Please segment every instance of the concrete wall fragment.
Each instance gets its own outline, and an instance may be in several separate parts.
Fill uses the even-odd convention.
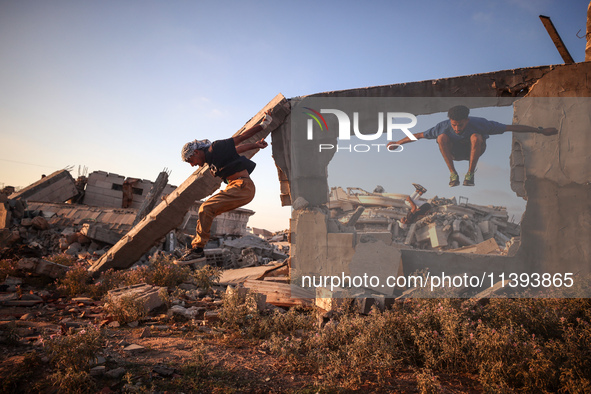
[[[132,178],[127,178],[121,175],[110,173],[103,171],[94,171],[88,175],[88,179],[83,200],[84,205],[117,208],[121,208],[124,198],[124,183],[129,180],[131,188],[131,200],[126,208],[130,208],[139,209],[155,183],[147,180]],[[156,199],[158,199],[163,195],[167,195],[173,192],[176,187],[167,184]]]
[[[20,200],[62,203],[76,196],[78,193],[74,179],[67,170],[60,170],[42,178],[36,182],[17,192],[10,195],[9,199]]]
[[[587,155],[591,147],[591,106],[586,98],[591,97],[591,62],[514,70],[440,80],[322,93],[318,97],[485,97],[513,97],[509,104],[500,100],[497,105],[515,105],[514,123],[557,128],[561,131],[557,136],[544,136],[532,133],[514,133],[513,151],[511,157],[511,182],[513,190],[528,201],[522,222],[521,247],[507,256],[483,255],[432,252],[408,249],[399,250],[405,274],[427,269],[433,274],[460,275],[466,273],[486,274],[494,285],[502,275],[529,273],[591,273],[591,190],[591,156]],[[290,139],[289,125],[284,124],[280,142],[291,149],[275,162],[285,174],[290,174],[291,202],[301,198],[310,203],[306,209],[295,210],[292,214],[292,267],[310,273],[327,274],[333,269],[328,267],[329,256],[324,252],[330,234],[328,214],[324,207],[328,200],[327,184],[322,182],[326,171],[326,163],[300,163],[294,153],[299,142]],[[492,214],[489,222],[474,226],[477,241],[470,241],[476,251],[496,245],[494,241],[503,242],[498,226],[503,222]],[[430,112],[412,112],[416,115],[446,111],[450,104],[442,101],[443,107],[433,107]],[[341,263],[343,275],[351,271],[352,257]],[[353,242],[354,257],[362,249],[368,247],[357,240]],[[443,242],[444,234],[435,234],[436,242]],[[543,97],[546,101],[530,101],[535,97]],[[370,254],[376,251],[370,248],[366,252]],[[565,99],[576,96],[573,102]]]

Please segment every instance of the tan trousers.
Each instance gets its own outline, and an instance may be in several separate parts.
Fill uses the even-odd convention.
[[[255,192],[255,186],[253,182],[250,178],[241,178],[230,182],[224,190],[219,192],[204,202],[201,206],[198,213],[198,222],[196,228],[196,235],[191,244],[193,248],[204,247],[210,239],[210,231],[214,218],[222,213],[227,212],[247,204],[254,198]]]

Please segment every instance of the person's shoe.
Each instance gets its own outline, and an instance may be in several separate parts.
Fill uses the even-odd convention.
[[[184,253],[180,258],[176,260],[178,264],[189,264],[201,262],[206,260],[203,248],[199,247],[197,248],[193,248]]]
[[[466,173],[465,178],[463,184],[465,186],[473,186],[475,185],[474,180],[474,172],[470,172],[470,171]]]
[[[426,193],[427,189],[422,186],[423,185],[413,183],[412,185],[413,185],[418,193],[422,194]]]
[[[451,173],[450,176],[449,186],[452,187],[458,186],[459,184],[459,177],[457,173]]]

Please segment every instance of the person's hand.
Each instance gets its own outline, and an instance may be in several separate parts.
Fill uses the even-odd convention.
[[[400,145],[400,141],[392,141],[387,144],[387,150],[392,151],[398,149],[398,148],[401,144]]]
[[[267,110],[265,113],[264,117],[260,125],[264,130],[272,121],[273,120],[270,114],[270,110]]]
[[[255,144],[257,148],[262,149],[266,148],[268,145],[268,144],[264,139],[260,139],[262,140],[256,142]]]
[[[558,131],[556,128],[552,127],[548,128],[546,128],[540,129],[540,133],[544,135],[553,135],[558,133]]]

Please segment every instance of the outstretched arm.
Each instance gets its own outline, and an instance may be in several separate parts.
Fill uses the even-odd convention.
[[[255,143],[252,143],[244,144],[236,146],[236,150],[238,154],[254,149],[263,149],[267,147],[268,143],[263,139],[260,140]]]
[[[263,120],[260,124],[254,126],[246,130],[237,136],[233,137],[234,143],[237,146],[244,141],[250,138],[259,132],[264,129],[271,123],[272,119],[270,115],[270,111],[266,111]]]
[[[519,132],[539,133],[545,135],[552,135],[557,133],[558,131],[557,129],[553,127],[547,128],[539,128],[523,125],[507,125],[506,127],[506,131]]]
[[[416,140],[411,140],[408,136],[398,141],[392,141],[387,144],[388,149],[391,146],[396,145],[400,145],[415,141]],[[421,133],[414,134],[414,137],[418,140],[424,138],[424,133],[421,132]]]

